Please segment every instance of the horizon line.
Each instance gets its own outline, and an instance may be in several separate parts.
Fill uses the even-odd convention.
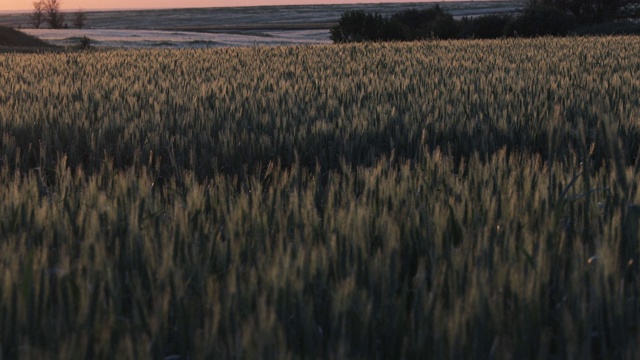
[[[297,4],[275,5],[231,5],[227,6],[221,5],[217,6],[197,7],[188,6],[184,7],[177,6],[177,7],[170,6],[166,7],[148,7],[114,8],[92,8],[88,9],[84,8],[68,9],[62,9],[62,12],[76,12],[79,10],[86,12],[99,12],[120,11],[169,10],[200,9],[234,8],[265,7],[286,7],[290,6],[294,7],[303,6],[322,6],[345,5],[381,5],[407,3],[407,4],[456,2],[473,2],[496,1],[512,1],[510,0],[429,0],[423,1],[415,0],[404,1],[403,0],[391,2],[367,1],[353,3],[347,2],[327,4],[318,3],[312,4]],[[20,9],[0,10],[0,14],[17,14],[30,12],[34,9],[29,8],[27,9]]]

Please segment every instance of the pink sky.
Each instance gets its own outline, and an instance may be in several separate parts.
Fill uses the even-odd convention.
[[[85,10],[104,9],[174,8],[205,7],[246,6],[306,4],[366,3],[368,2],[377,3],[410,2],[412,0],[301,0],[237,0],[233,1],[223,0],[185,0],[181,1],[169,0],[139,0],[135,1],[127,0],[62,0],[62,11],[74,11],[81,8]],[[32,4],[34,0],[0,0],[0,11],[15,10],[28,10],[32,9]],[[438,1],[432,0],[427,2]]]

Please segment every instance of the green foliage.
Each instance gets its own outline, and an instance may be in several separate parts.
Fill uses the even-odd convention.
[[[640,318],[638,237],[640,229],[637,157],[640,151],[640,83],[635,55],[640,53],[640,39],[633,37],[436,42],[193,50],[152,50],[0,55],[0,242],[0,351],[5,359],[217,358],[486,358],[512,354],[514,358],[632,358],[637,354]]]

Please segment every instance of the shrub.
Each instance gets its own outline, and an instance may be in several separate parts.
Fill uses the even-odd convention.
[[[640,35],[640,23],[636,23],[631,21],[618,21],[614,22],[609,22],[579,27],[575,29],[574,33],[578,35]]]
[[[350,42],[372,41],[381,40],[381,31],[384,25],[385,21],[381,15],[377,14],[369,14],[359,10],[357,11],[349,11],[342,15],[338,25],[334,26],[330,31],[331,35],[330,36],[331,40],[337,43]]]
[[[452,15],[445,13],[441,15],[437,16],[434,22],[432,23],[431,32],[433,38],[444,39],[452,39],[457,38],[459,31],[458,22],[454,19]]]
[[[402,11],[386,19],[378,14],[371,14],[360,11],[350,11],[343,14],[338,24],[331,29],[331,39],[336,43],[370,41],[387,41],[391,40],[402,41],[408,41],[432,38],[449,39],[458,37],[458,25],[451,15],[446,13],[438,6],[429,9],[419,10],[414,9]]]
[[[529,6],[548,6],[573,15],[580,24],[591,24],[600,23],[623,19],[638,18],[640,9],[640,0],[529,0]]]
[[[79,45],[78,43],[78,48],[81,49],[85,50],[86,49],[90,49],[91,47],[92,40],[86,36],[83,36],[80,40]]]
[[[504,35],[511,36],[532,37],[549,35],[560,36],[567,35],[576,25],[575,17],[560,10],[549,7],[528,7],[523,13],[509,21],[506,25],[504,31]]]
[[[412,9],[403,11],[395,14],[389,20],[395,29],[401,29],[401,40],[405,40],[410,41],[431,38],[437,38],[448,39],[457,37],[458,28],[456,22],[451,15],[445,12],[440,6],[437,5],[432,8],[421,10]]]
[[[460,37],[463,38],[488,39],[501,38],[504,34],[505,27],[511,18],[509,16],[501,15],[488,15],[472,18],[463,18],[460,22]]]

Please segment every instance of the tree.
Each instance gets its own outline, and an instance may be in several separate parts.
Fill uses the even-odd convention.
[[[86,15],[83,10],[79,10],[74,14],[73,24],[77,29],[81,29],[85,26],[87,16]]]
[[[339,24],[331,28],[330,34],[331,39],[336,43],[370,41],[376,41],[381,39],[381,35],[380,33],[385,23],[384,18],[378,14],[370,14],[357,10],[345,12],[339,21]]]
[[[33,25],[36,29],[39,29],[41,25],[45,20],[45,13],[44,2],[42,1],[35,1],[34,3],[33,1],[34,11],[31,13],[30,18]]]
[[[395,14],[390,18],[389,22],[402,29],[402,40],[417,40],[433,38],[448,39],[457,37],[458,31],[458,26],[452,15],[448,14],[438,5],[431,8],[420,10],[413,9],[405,10]]]
[[[581,24],[591,24],[624,19],[637,18],[640,14],[640,0],[529,0],[529,7],[543,6],[550,7],[572,14]]]
[[[506,36],[517,36],[526,37],[545,36],[549,35],[556,36],[563,36],[568,34],[571,30],[575,28],[575,19],[573,15],[553,7],[538,6],[527,8],[519,15],[510,20],[506,25],[504,31]]]
[[[459,32],[458,24],[451,15],[446,12],[437,4],[434,8],[419,10],[412,9],[403,11],[386,18],[379,14],[372,14],[361,11],[350,11],[343,14],[338,24],[331,29],[331,38],[335,43],[346,42],[377,41],[409,41],[435,38],[442,39],[456,38]]]
[[[46,3],[47,20],[52,29],[59,29],[63,27],[64,23],[64,14],[60,11],[61,4],[61,0],[42,0]]]
[[[512,19],[509,16],[492,14],[471,18],[466,17],[460,20],[460,38],[485,39],[493,39],[502,37],[504,35],[504,31],[507,24]]]
[[[36,16],[39,21],[37,27],[39,27],[41,22],[45,21],[49,24],[51,28],[55,29],[59,29],[63,27],[64,23],[64,15],[61,11],[61,0],[39,0],[33,3],[34,8],[34,12],[32,14],[32,21],[36,26]]]

